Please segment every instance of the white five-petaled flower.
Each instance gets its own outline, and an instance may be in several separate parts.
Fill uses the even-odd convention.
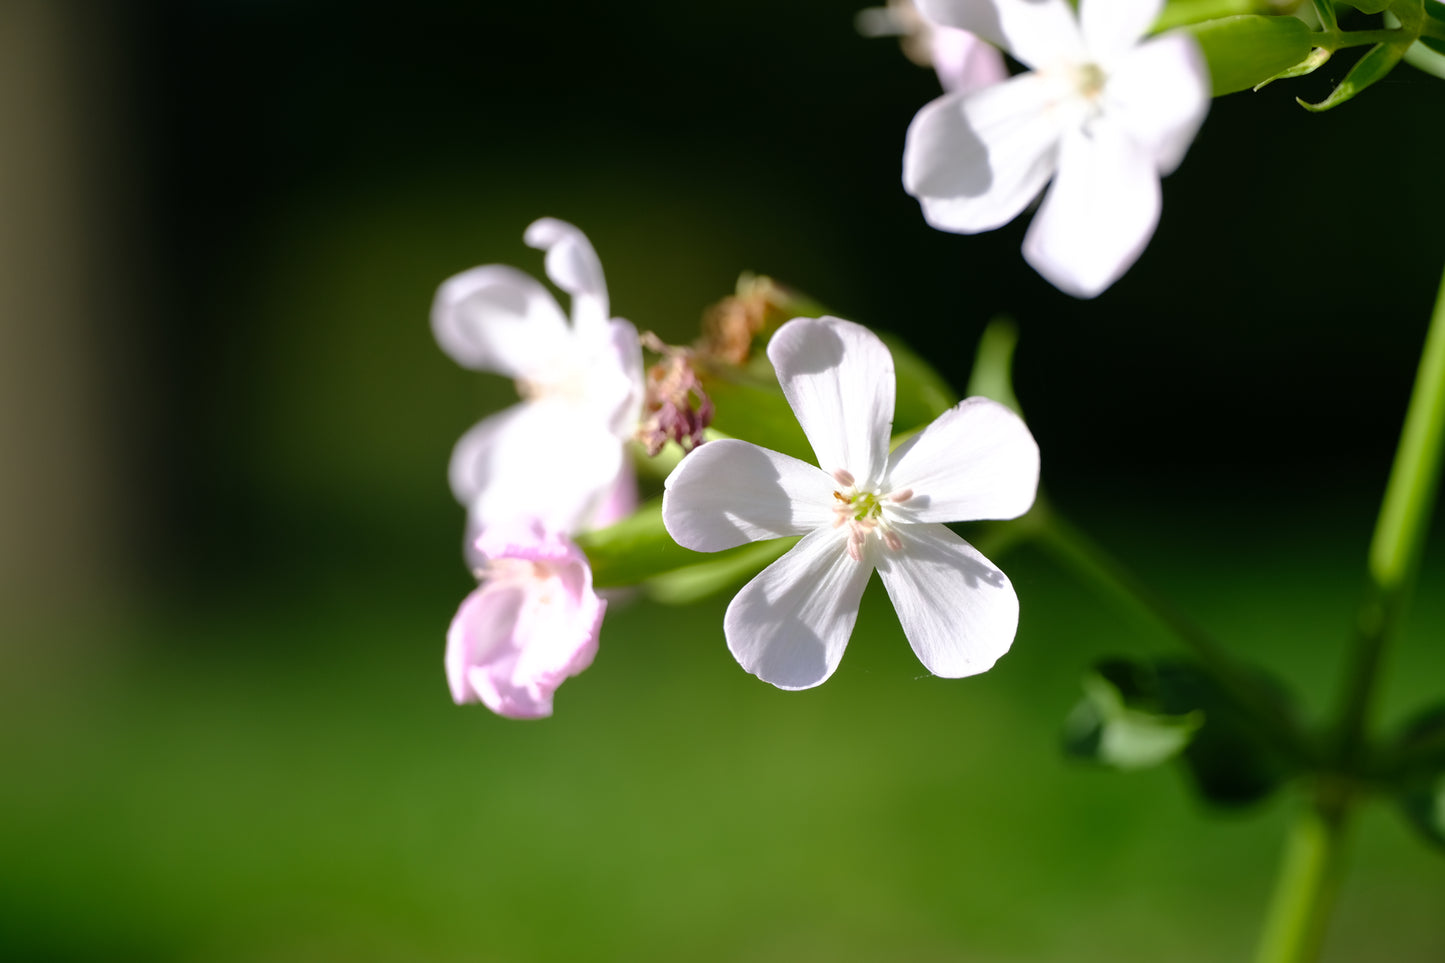
[[[942,522],[1018,517],[1032,506],[1038,484],[1039,449],[1024,423],[1006,407],[984,398],[968,398],[889,453],[896,386],[892,356],[877,337],[860,325],[834,318],[797,318],[780,327],[767,348],[781,386],[817,457],[818,466],[738,440],[714,440],[687,455],[666,481],[662,519],[677,543],[698,551],[717,551],[756,540],[803,535],[796,545],[747,584],[728,606],[723,627],[730,650],[746,670],[782,689],[804,689],[821,684],[835,671],[852,631],[862,593],[874,569],[878,570],[912,647],[928,671],[949,678],[985,672],[1010,648],[1017,626],[1018,600],[1007,577]]]
[[[448,474],[455,497],[469,509],[469,524],[473,532],[512,518],[534,518],[553,531],[570,532],[607,524],[630,512],[636,501],[635,480],[623,446],[637,428],[642,394],[642,360],[637,331],[629,321],[610,318],[608,294],[600,263],[588,239],[573,225],[548,217],[530,224],[524,236],[528,245],[546,251],[547,276],[573,299],[570,323],[550,291],[532,277],[508,265],[485,265],[454,276],[440,286],[432,307],[433,334],[447,354],[464,366],[514,377],[523,401],[478,423],[457,441]]]
[[[966,93],[947,94],[922,108],[909,127],[904,150],[904,187],[920,201],[926,221],[938,229],[965,234],[992,230],[1014,219],[1051,179],[1053,183],[1023,242],[1025,259],[1052,284],[1075,297],[1094,297],[1110,286],[1138,259],[1157,225],[1160,211],[1160,177],[1177,168],[1206,114],[1211,93],[1207,70],[1196,42],[1184,33],[1167,34],[1142,42],[1164,0],[1080,0],[1078,17],[1066,0],[916,0],[923,15],[938,24],[965,29],[1001,46],[1032,70],[999,84]]]

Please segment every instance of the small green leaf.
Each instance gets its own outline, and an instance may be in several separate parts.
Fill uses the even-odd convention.
[[[1445,771],[1429,779],[1422,779],[1410,785],[1398,795],[1398,800],[1403,814],[1408,822],[1429,842],[1445,851]]]
[[[1445,850],[1445,704],[1437,704],[1414,717],[1404,728],[1392,747],[1390,755],[1396,787],[1396,800],[1406,820],[1430,843]]]
[[[1183,760],[1198,793],[1210,804],[1230,808],[1248,805],[1268,797],[1292,771],[1291,767],[1254,728],[1254,723],[1243,715],[1216,680],[1195,663],[1181,660],[1162,660],[1155,665],[1161,701],[1166,710],[1176,712],[1191,710],[1203,712],[1207,722],[1186,750]],[[1294,708],[1286,688],[1258,669],[1249,667],[1260,689],[1270,694],[1286,715],[1293,715]]]
[[[1294,17],[1242,15],[1212,20],[1184,28],[1197,39],[1209,67],[1213,94],[1217,96],[1254,88],[1308,59],[1313,45],[1313,33],[1304,22]]]
[[[1100,663],[1085,681],[1086,698],[1071,712],[1065,727],[1065,749],[1071,755],[1123,769],[1137,769],[1179,757],[1200,795],[1211,804],[1230,807],[1251,803],[1269,794],[1291,770],[1257,735],[1214,680],[1197,665],[1180,660],[1137,661],[1114,659]],[[1283,691],[1271,683],[1266,688],[1283,696]]]
[[[1102,662],[1083,681],[1085,697],[1070,714],[1065,725],[1065,750],[1069,755],[1124,770],[1135,770],[1155,766],[1180,753],[1204,722],[1203,714],[1195,712],[1173,715],[1160,711],[1155,680],[1149,667],[1118,659]]]
[[[1344,79],[1323,101],[1312,104],[1296,97],[1298,103],[1310,112],[1323,112],[1353,99],[1356,95],[1388,74],[1402,58],[1408,48],[1408,44],[1392,43],[1375,45],[1357,62]]]

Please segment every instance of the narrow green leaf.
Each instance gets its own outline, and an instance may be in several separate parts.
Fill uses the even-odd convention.
[[[1297,97],[1297,103],[1312,112],[1322,112],[1338,106],[1352,99],[1359,93],[1388,74],[1404,56],[1409,45],[1392,43],[1375,45],[1358,61],[1345,78],[1323,101],[1312,104]]]

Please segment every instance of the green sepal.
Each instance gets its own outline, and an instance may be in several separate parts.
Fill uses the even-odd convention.
[[[1375,45],[1358,61],[1346,76],[1324,100],[1312,104],[1300,98],[1296,98],[1299,105],[1312,112],[1322,112],[1338,106],[1352,99],[1359,93],[1385,76],[1399,63],[1408,48],[1408,44],[1392,43]]]
[[[1159,32],[1178,27],[1233,15],[1252,14],[1267,8],[1267,4],[1256,0],[1169,0],[1152,27],[1151,32]]]
[[[576,536],[574,540],[587,556],[592,569],[594,587],[609,588],[636,584],[664,573],[686,567],[716,556],[695,552],[677,545],[663,526],[660,499],[653,499],[643,504],[630,516],[610,526]]]
[[[1112,659],[1100,663],[1083,680],[1085,695],[1065,721],[1064,748],[1067,755],[1123,770],[1135,770],[1155,766],[1179,754],[1204,723],[1203,713],[1169,714],[1161,708],[1156,676],[1149,667],[1121,659]]]
[[[1314,48],[1304,60],[1290,68],[1261,83],[1254,88],[1256,92],[1274,81],[1297,78],[1312,73],[1331,59],[1332,52],[1323,48]]]
[[[1445,703],[1434,707],[1419,715],[1406,726],[1393,748],[1393,759],[1398,767],[1395,773],[1396,800],[1407,822],[1433,845],[1445,852]]]
[[[643,583],[643,588],[648,596],[661,603],[673,605],[689,604],[721,591],[738,586],[781,556],[798,541],[800,537],[786,537],[753,543],[707,556],[701,562],[658,575]]]
[[[1184,28],[1198,41],[1210,71],[1212,92],[1215,97],[1257,87],[1307,59],[1313,47],[1313,33],[1304,22],[1294,17],[1280,16],[1240,15],[1212,20]]]
[[[959,398],[943,377],[925,360],[897,336],[888,333],[875,331],[893,355],[896,378],[896,394],[893,433],[898,434],[924,427],[958,403]]]
[[[980,338],[967,388],[967,395],[986,397],[1005,405],[1018,414],[1023,414],[1013,388],[1012,377],[1012,362],[1018,339],[1018,329],[1011,319],[1001,316],[991,320]]]
[[[705,388],[716,409],[711,427],[727,436],[737,438],[811,462],[814,457],[811,447],[797,419],[782,392],[772,368],[766,357],[759,355],[744,369],[736,369],[705,378]]]
[[[1398,0],[1343,0],[1350,6],[1366,14],[1375,14],[1383,12],[1394,4]]]

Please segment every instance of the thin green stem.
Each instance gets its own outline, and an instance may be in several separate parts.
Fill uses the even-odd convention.
[[[1042,544],[1063,561],[1137,615],[1170,634],[1190,649],[1242,712],[1255,721],[1259,732],[1287,757],[1306,767],[1315,762],[1316,749],[1295,723],[1218,642],[1142,583],[1134,574],[1041,500],[1029,517],[1035,516]]]
[[[1378,29],[1359,31],[1322,31],[1313,35],[1312,45],[1332,52],[1352,47],[1394,43],[1407,36],[1406,31],[1399,29]]]
[[[1320,776],[1310,807],[1299,816],[1287,843],[1274,898],[1269,909],[1256,963],[1310,963],[1318,958],[1340,871],[1343,841],[1353,807],[1359,800],[1371,712],[1385,653],[1402,620],[1419,567],[1439,480],[1442,445],[1445,440],[1445,282],[1443,278],[1369,553],[1370,590],[1357,621],[1356,639],[1335,727],[1331,765]]]
[[[1445,279],[1442,280],[1404,424],[1369,552],[1370,591],[1359,616],[1355,652],[1338,718],[1339,761],[1349,768],[1357,762],[1359,747],[1370,725],[1370,712],[1386,647],[1401,623],[1418,571],[1438,487],[1445,432]]]

